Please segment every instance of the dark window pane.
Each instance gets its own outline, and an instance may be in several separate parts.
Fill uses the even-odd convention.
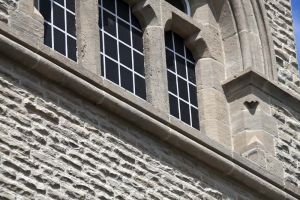
[[[100,40],[100,51],[103,52],[103,37],[101,29],[99,32]]]
[[[117,84],[119,84],[119,79],[118,64],[111,60],[107,58],[105,58],[106,70],[106,78]]]
[[[75,0],[66,0],[66,5],[67,9],[68,9],[73,12],[75,12]]]
[[[182,55],[183,57],[184,55],[184,41],[181,37],[174,33],[174,40],[176,53],[178,53]]]
[[[64,9],[59,6],[55,4],[53,4],[53,17],[54,25],[62,29],[63,30],[65,30],[65,22],[64,13]]]
[[[129,25],[125,23],[120,20],[118,20],[118,29],[119,39],[124,42],[128,44],[129,45],[131,45],[130,38],[130,27]]]
[[[40,11],[45,20],[49,22],[53,22],[51,20],[51,4],[50,0],[41,0],[39,1],[40,5]]]
[[[131,11],[131,21],[132,25],[139,29],[140,31],[142,29],[140,25],[138,20],[137,19],[133,14]]]
[[[171,115],[177,118],[179,118],[178,102],[178,99],[172,95],[170,93],[169,95],[169,99],[170,113]]]
[[[46,23],[44,23],[44,32],[45,30],[44,35],[44,42],[47,46],[52,47],[52,35],[51,26]]]
[[[121,43],[119,43],[120,58],[120,62],[126,66],[130,68],[132,68],[132,62],[131,49],[123,44]]]
[[[116,40],[106,34],[105,33],[104,39],[105,37],[105,42],[104,40],[105,46],[105,54],[116,60],[118,60],[117,45],[117,44]]]
[[[76,52],[77,54],[76,40],[75,40],[72,38],[68,36],[68,57],[73,60],[76,61],[77,61],[77,57]]]
[[[168,90],[174,94],[177,95],[177,91],[176,80],[176,76],[172,73],[168,71]]]
[[[184,102],[180,100],[180,105],[181,119],[182,121],[188,124],[190,124],[190,115],[189,108],[188,104],[187,104]]]
[[[120,68],[121,78],[121,86],[126,89],[130,91],[131,92],[133,92],[133,76],[132,72],[127,69],[126,69],[123,67]]]
[[[195,84],[196,83],[195,70],[194,64],[187,62],[188,77],[188,80],[193,83]]]
[[[134,51],[134,70],[138,73],[144,76],[145,75],[144,70],[144,56]]]
[[[182,58],[178,56],[176,56],[176,57],[177,73],[184,78],[186,78],[186,71],[185,60]]]
[[[68,12],[67,13],[67,32],[73,36],[75,37],[76,36],[75,21],[75,16],[72,14]]]
[[[145,79],[142,78],[136,75],[135,76],[135,91],[136,95],[144,99],[146,99],[146,94]]]
[[[187,59],[193,62],[194,62],[194,59],[192,54],[190,50],[186,48],[186,55]]]
[[[190,84],[189,83],[190,97],[190,103],[197,107],[197,92],[196,87]]]
[[[175,68],[174,57],[174,53],[166,49],[166,56],[167,68],[174,72],[175,72]]]
[[[182,1],[178,0],[166,0],[166,1],[178,9],[184,12],[186,12],[185,7],[185,6]]]
[[[198,110],[194,108],[191,108],[192,121],[192,125],[194,128],[199,130],[199,121]]]
[[[187,101],[189,101],[188,96],[187,86],[187,82],[182,79],[178,77],[178,82],[179,92],[179,96],[183,99]]]
[[[134,29],[132,31],[132,35],[133,47],[141,52],[143,52],[143,46],[142,33]]]
[[[102,28],[102,10],[99,6],[98,12],[99,10],[98,23],[99,28]],[[101,0],[98,1],[100,2]]]
[[[63,6],[64,6],[64,0],[53,0],[56,2]],[[43,1],[45,0],[41,0],[39,1]],[[68,1],[70,0],[65,0]]]
[[[104,30],[114,36],[116,36],[116,23],[115,19],[116,20],[114,16],[105,11],[103,13],[103,22]]]
[[[114,13],[115,13],[115,1],[113,0],[103,0],[103,7]]]
[[[122,0],[118,0],[117,2],[117,6],[118,16],[123,19],[127,21],[128,23],[129,21],[129,5],[127,4]]]
[[[168,31],[170,32],[166,32],[165,35],[165,43],[166,47],[171,48],[169,49],[173,49],[173,41],[172,37],[173,39],[172,32]]]
[[[104,69],[104,58],[102,54],[101,55],[101,75],[104,76],[105,76]]]
[[[54,29],[54,49],[64,55],[65,55],[65,34],[60,31],[56,29]]]

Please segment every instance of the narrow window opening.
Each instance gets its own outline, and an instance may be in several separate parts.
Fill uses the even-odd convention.
[[[186,47],[182,38],[173,32],[170,31],[165,33],[166,51],[166,55],[168,86],[169,102],[170,110],[170,114],[196,129],[199,129],[198,104],[197,101],[197,93],[195,73],[195,62],[191,53]]]
[[[143,33],[138,21],[133,14],[130,6],[122,0],[99,0],[99,20],[101,51],[100,53],[102,62],[102,76],[107,79],[131,92],[141,98],[146,100],[145,72],[144,67],[143,38],[142,40]]]
[[[77,62],[77,44],[75,14],[75,0],[36,0],[35,3],[36,8],[38,9],[44,18],[44,44],[57,51],[67,57]]]
[[[188,0],[165,0],[172,5],[185,13],[190,16],[191,16],[190,6]]]

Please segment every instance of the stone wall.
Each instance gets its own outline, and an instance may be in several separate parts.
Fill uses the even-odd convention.
[[[274,43],[274,47],[277,64],[278,76],[278,80],[283,84],[289,88],[300,94],[300,85],[298,68],[296,56],[296,50],[294,33],[292,16],[291,9],[291,5],[290,0],[265,0],[265,6],[267,11],[267,15],[270,21],[270,25]]]
[[[277,121],[278,135],[275,139],[275,149],[276,157],[283,163],[285,184],[288,185],[290,184],[296,187],[300,188],[300,133],[299,135],[300,129],[300,114],[291,110],[291,109],[279,102],[280,101],[272,100],[272,108],[271,112],[273,116]]]
[[[0,59],[0,148],[0,199],[113,199],[224,199],[260,199],[242,186],[224,177],[191,157],[160,141],[111,114],[78,97],[70,92],[18,67],[13,63]]]

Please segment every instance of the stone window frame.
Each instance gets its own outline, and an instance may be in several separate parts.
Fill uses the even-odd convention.
[[[180,1],[183,5],[185,10],[180,10],[185,13],[189,16],[191,16],[191,8],[189,0],[177,0]]]
[[[51,22],[50,22],[45,19],[44,20],[45,27],[46,27],[46,23],[49,28],[50,28],[51,38],[51,44],[46,44],[45,37],[44,40],[44,44],[48,46],[52,49],[60,53],[66,57],[76,62],[78,57],[77,54],[77,41],[76,20],[76,9],[74,8],[74,11],[70,10],[67,6],[66,2],[68,0],[64,0],[65,5],[61,5],[60,3],[53,0],[46,0],[51,3],[50,4],[51,8]],[[64,26],[64,30],[56,25],[54,23],[54,15],[53,8],[54,10],[54,5],[61,9],[63,9],[64,13],[64,22],[65,20]],[[55,31],[57,31],[63,34],[64,36],[64,53],[55,48],[55,42],[56,38],[55,35]],[[68,32],[68,14],[74,16],[74,28],[75,26],[74,36],[73,34]],[[35,0],[34,2],[37,9],[40,10],[40,1],[42,0]],[[70,48],[75,48],[75,52],[71,53],[71,55],[69,52]],[[69,43],[72,39],[75,43],[74,44],[70,46]],[[76,6],[76,1],[74,0],[74,7],[77,7]]]
[[[134,94],[138,97],[144,99],[146,98],[145,92],[146,92],[144,69],[144,53],[142,49],[138,49],[139,47],[135,47],[133,39],[133,35],[132,31],[134,30],[138,32],[142,33],[141,26],[134,24],[136,23],[133,15],[132,14],[132,10],[130,6],[129,13],[129,22],[117,15],[118,0],[115,0],[115,9],[114,13],[113,13],[105,8],[100,3],[103,3],[103,1],[99,0],[99,12],[101,8],[99,19],[99,25],[100,35],[100,47],[101,51],[100,52],[102,62],[101,63],[101,76],[126,89]],[[105,42],[104,35],[116,41],[117,58],[113,58],[105,53]],[[103,16],[104,12],[114,17],[115,21],[115,36],[105,30],[103,26],[104,25]],[[129,44],[120,39],[119,34],[119,20],[129,26],[130,32],[130,40]],[[110,80],[107,76],[106,71],[107,73],[106,63],[107,59],[117,65],[118,69],[117,75],[119,80]],[[130,60],[131,62],[131,66],[127,66],[127,64],[122,62],[120,46],[121,44],[125,47],[130,49],[131,56]],[[122,69],[130,73],[132,77],[132,90],[123,85],[122,79],[125,75],[122,76]],[[142,58],[142,69],[136,69],[136,62],[139,59],[135,57],[135,53]],[[138,80],[139,84],[135,84]]]

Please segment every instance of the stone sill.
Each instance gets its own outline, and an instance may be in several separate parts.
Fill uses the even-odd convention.
[[[70,60],[42,44],[40,45],[33,41],[20,40],[13,31],[6,24],[0,23],[0,52],[9,58],[20,63],[23,67],[36,72],[48,79],[62,86],[71,90],[75,93],[92,102],[102,108],[108,110],[154,135],[164,141],[178,148],[222,173],[225,177],[232,178],[265,196],[272,199],[300,199],[300,192],[295,188],[288,188],[284,186],[283,180],[276,176],[271,174],[257,165],[217,143],[207,137],[197,130],[186,125],[182,122],[167,114],[161,112],[156,109],[149,103],[139,98],[117,86],[92,73]],[[225,83],[229,87],[234,79]]]

